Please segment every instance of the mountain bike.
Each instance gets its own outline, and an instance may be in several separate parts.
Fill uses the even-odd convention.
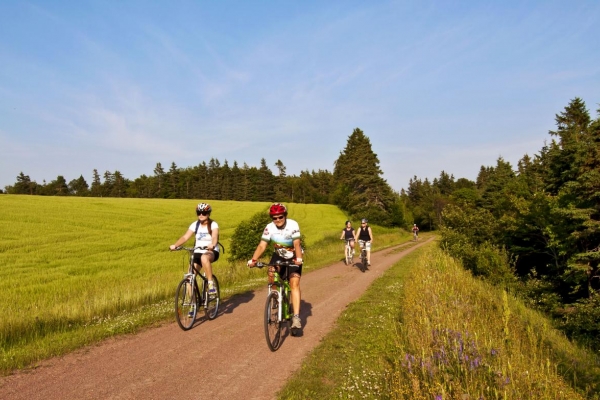
[[[289,327],[293,313],[291,301],[291,292],[288,277],[279,275],[279,267],[286,266],[286,275],[289,273],[289,266],[296,265],[291,262],[284,262],[278,261],[274,263],[256,263],[256,268],[271,267],[275,267],[273,284],[268,284],[269,291],[265,305],[264,316],[264,324],[265,336],[269,349],[274,352],[281,346],[283,335],[284,325]],[[297,333],[292,329],[291,333],[294,337]],[[272,288],[276,285],[276,289]]]
[[[203,272],[202,275],[197,267],[194,264],[193,260],[194,256],[194,252],[197,248],[205,251],[206,247],[196,247],[192,248],[182,247],[178,247],[173,251],[184,250],[189,251],[189,264],[188,271],[178,285],[175,296],[175,314],[177,322],[181,329],[188,330],[192,327],[196,319],[197,313],[201,306],[204,310],[205,316],[209,321],[217,317],[220,300],[220,291],[217,278],[213,273],[213,280],[216,293],[208,295],[208,280]],[[198,284],[197,277],[201,277],[201,285]]]
[[[418,231],[413,231],[413,241],[417,241],[418,239]]]
[[[364,241],[360,240],[358,241],[361,249],[360,257],[362,266],[366,269],[368,265],[367,251],[366,246],[368,242],[369,241]]]
[[[345,264],[347,265],[351,265],[353,262],[353,255],[352,251],[353,251],[351,246],[350,243],[353,240],[343,239],[341,240],[345,240]]]

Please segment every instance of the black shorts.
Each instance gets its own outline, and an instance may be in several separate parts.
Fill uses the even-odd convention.
[[[288,272],[289,275],[296,274],[300,276],[302,275],[302,265],[299,266],[294,264],[288,267],[286,266],[281,266],[280,268],[279,275],[284,279],[289,279]],[[270,265],[278,261],[284,262],[291,261],[282,257],[278,253],[274,253],[270,261]]]
[[[194,255],[193,262],[201,266],[202,266],[201,260],[201,256],[206,253],[194,253]],[[212,251],[214,254],[214,258],[212,262],[216,262],[219,258],[219,252],[217,251]],[[210,251],[212,250],[207,250]]]

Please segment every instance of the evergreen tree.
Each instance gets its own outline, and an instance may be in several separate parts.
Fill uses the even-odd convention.
[[[77,196],[87,196],[89,193],[89,187],[85,179],[81,174],[80,177],[76,179],[71,180],[68,185],[70,195],[71,194]]]
[[[383,178],[377,155],[372,151],[370,139],[357,127],[349,137],[346,146],[336,161],[333,175],[337,184],[334,199],[335,203],[354,217],[367,216],[372,222],[387,225],[392,224],[390,211],[395,201],[391,188]]]
[[[101,197],[102,195],[102,188],[100,176],[96,168],[93,171],[93,179],[90,191],[91,196],[96,197]]]

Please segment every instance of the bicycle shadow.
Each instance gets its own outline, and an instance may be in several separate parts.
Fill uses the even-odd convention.
[[[287,328],[284,333],[282,337],[282,345],[289,336],[298,337],[303,337],[303,332],[305,328],[308,323],[308,319],[312,316],[312,305],[304,300],[301,300],[300,309],[301,307],[300,317],[302,325],[301,329],[297,331],[295,335],[291,335],[291,322],[292,321],[288,322]]]
[[[236,294],[235,294],[220,304],[218,316],[223,314],[227,314],[232,313],[234,309],[241,305],[245,303],[249,303],[256,295],[254,291]]]
[[[216,318],[224,314],[232,313],[234,309],[243,304],[251,301],[255,296],[254,290],[249,292],[242,293],[240,294],[236,294],[226,300],[221,302],[219,306],[219,310]],[[197,317],[194,323],[190,329],[194,329],[199,326],[209,321],[206,316],[202,315],[201,317]],[[203,314],[203,309],[198,312]]]
[[[364,273],[370,270],[367,264],[364,264],[360,262],[354,262],[351,266],[357,268],[360,272]]]

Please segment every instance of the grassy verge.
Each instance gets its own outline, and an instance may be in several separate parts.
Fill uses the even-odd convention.
[[[525,308],[521,303],[504,292],[473,278],[459,265],[432,245],[406,256],[376,281],[360,300],[350,305],[338,321],[337,327],[306,360],[278,396],[283,399],[471,399],[599,399],[600,367],[598,358],[571,343],[551,326],[550,322],[541,315]]]

